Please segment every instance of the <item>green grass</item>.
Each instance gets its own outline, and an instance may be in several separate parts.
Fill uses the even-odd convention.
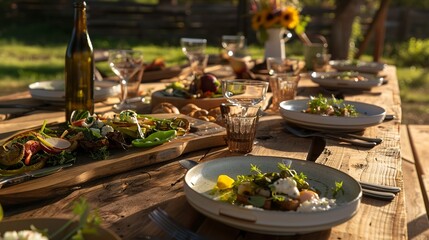
[[[63,77],[64,65],[64,54],[63,47],[26,46],[26,45],[15,43],[5,44],[0,45],[0,83],[1,91],[13,91],[13,87],[20,87],[25,86],[32,82],[38,81],[44,79],[58,79]]]
[[[17,41],[0,41],[0,95],[4,95],[21,89],[25,89],[30,83],[38,81],[60,79],[64,79],[64,56],[66,49],[66,43],[60,45],[52,43],[48,45],[21,43]],[[401,96],[403,101],[429,103],[429,95],[427,94],[429,87],[429,69],[418,67],[397,67],[397,73],[401,90]],[[162,46],[151,44],[136,44],[132,42],[95,40],[93,44],[96,49],[125,48],[131,48],[138,49],[144,52],[145,61],[149,62],[158,57],[162,57],[168,66],[179,65],[185,64],[186,60],[179,46]],[[263,51],[261,47],[257,46],[250,46],[248,50],[249,54],[257,58],[263,56]],[[288,47],[288,54],[299,58],[301,53],[299,45],[292,43],[292,46]],[[106,62],[102,63],[97,63],[97,67],[106,73],[112,74]],[[215,46],[209,46],[207,52],[213,54],[219,53],[219,48]],[[395,64],[393,59],[387,59],[386,62]]]
[[[5,95],[18,90],[26,89],[29,83],[40,81],[64,79],[64,57],[66,49],[66,43],[59,45],[51,44],[48,46],[37,44],[33,45],[26,43],[19,43],[16,41],[7,42],[3,40],[0,44],[0,96]],[[154,59],[160,57],[166,62],[167,66],[184,65],[187,61],[179,46],[162,46],[150,44],[136,44],[128,42],[118,41],[95,40],[93,43],[95,49],[130,48],[141,50],[144,54],[145,62],[150,62]],[[102,72],[113,75],[106,61],[95,64]],[[261,49],[256,47],[250,47],[249,52],[252,56],[261,57],[263,53]],[[208,54],[219,54],[219,47],[209,46],[207,50]]]
[[[406,68],[398,68],[398,74],[400,81],[399,81],[401,92],[401,97],[402,101],[407,102],[414,102],[429,103],[429,97],[428,93],[429,87],[429,68],[423,68],[410,67]]]
[[[26,89],[29,84],[36,81],[64,79],[64,57],[67,41],[60,43],[64,39],[55,34],[56,38],[47,39],[41,40],[37,37],[33,43],[16,40],[21,38],[0,39],[0,96],[6,95],[14,92]],[[408,116],[403,118],[405,123],[422,123],[429,124],[429,68],[397,66],[397,74],[400,87],[404,113]],[[179,46],[171,46],[164,44],[156,45],[135,40],[124,41],[120,40],[94,39],[93,44],[95,49],[128,48],[132,48],[144,51],[145,62],[149,62],[158,57],[164,58],[167,66],[182,65],[186,63],[186,59]],[[302,47],[299,43],[293,42],[286,45],[288,56],[302,58]],[[261,58],[263,55],[263,49],[259,46],[249,46],[248,53],[255,58]],[[113,75],[106,62],[102,63],[97,63],[97,67],[104,72]],[[219,53],[219,46],[209,46],[207,51],[211,54],[215,54]],[[385,62],[396,65],[396,59],[384,59]],[[372,60],[366,55],[363,60]],[[414,118],[416,120],[408,120]]]

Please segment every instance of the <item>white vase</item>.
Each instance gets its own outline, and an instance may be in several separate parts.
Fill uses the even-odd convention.
[[[264,58],[266,59],[269,57],[284,59],[286,58],[285,46],[285,42],[289,39],[290,35],[285,33],[289,33],[283,28],[268,28],[270,29],[266,29],[268,37],[266,41],[264,46],[265,48],[265,53]]]

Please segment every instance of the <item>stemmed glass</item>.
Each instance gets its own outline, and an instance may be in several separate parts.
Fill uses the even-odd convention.
[[[204,54],[206,49],[207,40],[206,39],[192,38],[181,38],[181,45],[183,53],[188,57],[191,55],[200,54]]]
[[[241,35],[223,35],[222,38],[222,47],[227,51],[227,55],[230,57],[234,56],[236,53],[238,51],[244,48],[245,42],[245,37]]]
[[[109,50],[109,64],[113,72],[120,78],[121,90],[120,103],[113,106],[115,109],[120,110],[132,109],[134,106],[127,103],[128,90],[128,86],[129,80],[143,68],[143,53],[139,51],[133,50]]]
[[[208,57],[205,53],[207,41],[206,39],[192,38],[181,38],[180,40],[183,53],[186,55],[189,61],[192,72],[192,77],[195,77],[196,74],[204,73],[204,69],[207,63]]]
[[[222,80],[222,89],[223,95],[230,103],[242,106],[244,108],[251,106],[257,105],[265,99],[269,84],[268,82],[254,80],[236,79],[231,80]]]
[[[206,54],[192,54],[194,55],[189,55],[188,58],[190,63],[190,67],[192,72],[193,77],[197,76],[198,75],[203,75],[208,61],[208,55]]]

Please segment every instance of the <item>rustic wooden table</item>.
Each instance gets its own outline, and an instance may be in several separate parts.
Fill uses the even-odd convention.
[[[404,191],[399,192],[392,201],[386,201],[363,197],[357,214],[350,220],[329,230],[316,232],[297,236],[269,236],[240,230],[205,217],[189,205],[184,194],[182,179],[186,171],[177,164],[179,159],[191,159],[201,162],[234,155],[229,153],[225,145],[206,148],[199,146],[197,150],[184,153],[179,157],[137,168],[128,171],[94,179],[90,181],[77,184],[60,194],[41,201],[33,201],[18,205],[5,205],[6,219],[18,219],[36,217],[71,217],[70,202],[84,196],[92,206],[98,209],[103,221],[102,225],[112,230],[124,239],[150,239],[149,236],[168,237],[147,216],[153,209],[158,207],[168,212],[171,217],[184,226],[210,239],[407,239],[407,228]],[[366,129],[363,135],[382,138],[384,142],[371,149],[353,146],[332,140],[327,140],[327,148],[331,154],[322,154],[316,162],[336,168],[349,174],[359,180],[394,186],[403,187],[403,175],[401,166],[400,129],[401,105],[396,70],[393,66],[388,66],[383,72],[388,78],[387,84],[362,92],[344,92],[345,99],[375,104],[385,108],[387,113],[395,115],[396,119]],[[260,119],[254,149],[250,154],[260,156],[276,156],[300,159],[305,160],[312,138],[299,138],[283,131],[283,119],[278,114],[268,114]],[[17,130],[40,125],[42,120],[64,122],[64,112],[47,112],[42,110],[34,112],[30,115],[14,118],[0,122],[0,131],[3,138]],[[311,95],[315,95],[322,90],[307,78],[302,78],[299,84],[298,98],[305,98]],[[19,98],[29,98],[28,93],[21,93],[13,96],[2,97],[1,102]],[[12,193],[6,188],[0,190],[0,203],[4,199],[11,200],[6,193]],[[99,103],[96,110],[106,110],[111,106]],[[23,196],[28,197],[28,188],[23,188]],[[62,177],[59,172],[56,177]]]

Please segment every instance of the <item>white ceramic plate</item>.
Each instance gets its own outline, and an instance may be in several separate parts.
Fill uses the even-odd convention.
[[[348,101],[344,101],[345,104],[349,104],[354,106],[359,114],[357,117],[348,117],[326,116],[318,115],[316,114],[304,113],[303,110],[307,109],[309,99],[302,99],[298,100],[291,100],[280,102],[280,113],[284,120],[304,127],[321,130],[352,131],[364,130],[365,128],[377,125],[383,121],[386,113],[384,109],[378,106],[359,102]]]
[[[283,235],[288,235],[311,232],[329,229],[347,221],[355,215],[358,209],[362,195],[361,188],[358,182],[348,175],[338,170],[322,165],[307,161],[265,156],[237,156],[217,159],[197,165],[186,173],[184,189],[188,202],[197,210],[206,216],[231,226],[248,231],[266,234]],[[213,200],[210,192],[216,184],[218,175],[226,174],[233,178],[239,175],[246,174],[250,174],[250,164],[255,164],[264,172],[269,172],[278,171],[277,164],[282,161],[298,172],[304,172],[308,177],[308,183],[316,188],[326,190],[327,186],[331,187],[337,182],[343,181],[344,194],[337,199],[337,207],[327,211],[315,212],[277,211],[251,209],[242,207],[219,201]]]
[[[375,76],[374,74],[368,74],[356,72],[313,72],[310,76],[312,81],[318,84],[323,87],[332,88],[338,88],[361,89],[370,89],[370,88],[382,85],[384,78]],[[361,80],[355,80],[357,76]]]
[[[383,70],[385,66],[385,64],[376,62],[354,61],[348,60],[332,60],[328,63],[334,68],[340,71],[355,71],[371,73],[378,73],[378,72]]]
[[[31,225],[34,225],[37,229],[44,230],[44,229],[48,230],[48,234],[51,233],[51,234],[65,225],[69,220],[61,218],[29,218],[31,219],[9,220],[5,220],[0,223],[0,234],[4,234],[5,231],[14,231],[29,230]],[[113,232],[107,229],[98,226],[97,230],[97,234],[84,234],[85,240],[119,240],[120,238]],[[53,240],[57,240],[65,238],[66,234],[77,226],[77,222],[72,223],[67,229],[56,236]]]
[[[45,101],[61,102],[65,102],[65,95],[64,88],[65,82],[61,80],[55,80],[53,81],[48,81],[36,82],[29,85],[29,90],[32,98]],[[120,86],[118,82],[110,81],[95,81],[94,96],[94,101],[99,102],[105,100],[109,97],[117,96],[120,92]]]

